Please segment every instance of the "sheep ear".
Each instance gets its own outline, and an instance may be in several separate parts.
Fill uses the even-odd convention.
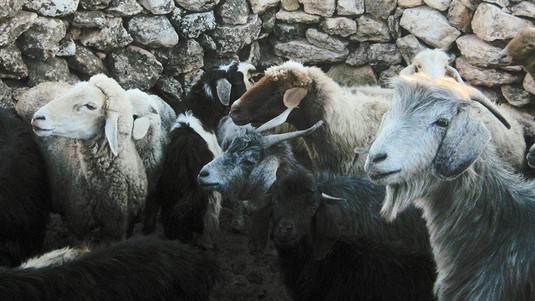
[[[490,140],[491,135],[487,128],[479,121],[472,118],[464,111],[460,111],[452,120],[448,128],[444,138],[438,150],[434,160],[433,173],[436,177],[447,180],[450,180],[460,175],[473,164]]]
[[[226,79],[221,79],[217,81],[216,86],[217,95],[220,101],[224,106],[228,106],[229,105],[232,86],[232,84]]]
[[[141,139],[146,136],[150,127],[150,121],[148,117],[142,117],[135,119],[133,123],[133,128],[132,135],[133,139],[137,140]]]
[[[314,217],[313,230],[313,256],[315,260],[323,260],[331,250],[336,242],[337,242],[341,234],[341,230],[332,214],[328,208],[327,205],[321,202]]]
[[[415,68],[414,64],[410,64],[412,65],[409,65],[402,70],[400,71],[400,75],[406,75],[404,76],[410,75],[415,73]]]
[[[114,156],[117,156],[119,151],[118,144],[118,122],[119,114],[116,112],[108,112],[105,124],[105,135],[111,150]]]
[[[283,98],[283,102],[286,107],[289,108],[293,107],[297,107],[303,98],[308,94],[308,90],[305,88],[301,87],[297,87],[295,88],[291,88],[285,91]]]
[[[446,75],[447,75],[453,78],[457,81],[462,84],[464,84],[464,82],[461,77],[461,76],[458,71],[454,68],[450,66],[447,66],[446,71]]]

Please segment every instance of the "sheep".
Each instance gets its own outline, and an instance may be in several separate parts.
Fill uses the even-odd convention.
[[[439,300],[535,300],[535,266],[533,237],[535,237],[535,182],[526,180],[506,168],[506,161],[498,156],[488,128],[482,117],[496,111],[492,104],[486,104],[487,111],[476,104],[461,84],[449,78],[432,79],[425,76],[415,75],[411,77],[401,77],[393,82],[396,93],[390,111],[386,113],[379,131],[369,151],[365,166],[368,176],[377,183],[386,186],[386,197],[381,210],[386,219],[393,220],[412,204],[422,209],[426,220],[438,273],[434,291]]]
[[[364,147],[370,144],[379,126],[383,114],[389,108],[391,93],[388,89],[375,88],[372,94],[369,87],[355,95],[349,88],[342,88],[317,67],[305,67],[298,62],[288,61],[280,65],[267,69],[263,78],[259,81],[238,100],[231,106],[230,116],[237,125],[243,125],[249,123],[256,125],[260,124],[278,115],[287,108],[299,106],[299,110],[294,110],[287,121],[300,130],[310,127],[319,120],[325,120],[325,126],[304,139],[315,171],[331,171],[341,174],[348,174],[363,171],[364,157],[355,158],[353,151],[356,147]]]
[[[424,49],[417,54],[413,59],[412,63],[405,68],[400,73],[400,75],[409,75],[420,72],[424,73],[433,78],[436,78],[442,76],[449,76],[455,79],[460,83],[464,83],[458,71],[454,67],[449,66],[450,58],[444,50],[438,49]]]
[[[33,140],[33,136],[30,126],[26,124],[10,110],[0,109],[0,253],[0,266],[14,266],[20,264],[22,260],[38,252],[43,244],[51,203],[51,197],[48,185],[47,172],[44,160],[37,146]]]
[[[248,79],[251,71],[255,69],[251,64],[232,62],[231,64],[212,68],[192,87],[191,92],[183,101],[185,111],[178,116],[169,136],[169,143],[165,149],[166,156],[163,165],[162,174],[157,184],[155,192],[148,198],[144,224],[144,233],[150,233],[154,231],[158,209],[161,208],[162,221],[165,237],[172,239],[177,239],[181,241],[192,241],[204,248],[214,248],[214,238],[219,228],[219,212],[221,208],[221,195],[217,192],[204,191],[195,180],[200,169],[215,156],[222,152],[215,135],[219,120],[228,112],[228,106],[245,92],[246,87],[251,85]]]
[[[529,73],[535,80],[535,27],[526,27],[517,34],[498,55],[498,62],[501,64],[505,64],[522,65],[528,74]]]
[[[384,192],[363,176],[351,177],[323,177],[317,179],[304,169],[297,169],[287,176],[277,180],[271,193],[273,209],[272,237],[278,254],[278,260],[283,280],[291,296],[297,300],[433,300],[433,285],[435,278],[435,267],[431,253],[416,253],[402,246],[394,246],[383,241],[374,239],[375,235],[354,237],[350,242],[339,240],[344,230],[339,218],[345,215],[355,215],[351,211],[352,207],[359,208],[361,218],[373,218],[375,214],[369,214],[368,203],[384,196]],[[368,221],[363,227],[372,226],[374,222]],[[342,198],[335,199],[325,194],[326,193]]]
[[[260,215],[253,217],[249,234],[256,248],[261,248],[266,245],[268,227],[262,224],[266,222],[266,217],[261,215],[266,212],[270,206],[269,200],[266,196],[277,179],[281,178],[302,167],[295,158],[289,145],[283,141],[310,134],[321,126],[321,121],[309,129],[290,133],[278,134],[266,134],[266,131],[284,122],[291,110],[287,109],[283,114],[256,129],[249,126],[241,127],[226,151],[204,166],[199,173],[198,178],[200,185],[208,189],[219,191],[226,196],[238,196],[242,199],[250,200],[248,205],[251,210]],[[382,238],[398,245],[409,246],[420,252],[430,252],[430,246],[425,225],[418,210],[409,210],[405,216],[395,223],[387,223],[382,220],[379,214],[381,203],[384,197],[384,190],[380,187],[375,187],[374,197],[360,204],[356,199],[341,218],[340,222],[344,224],[343,238],[351,241],[352,237],[363,235]],[[347,189],[355,189],[352,194],[356,197],[359,192],[358,187],[353,186]],[[358,181],[363,181],[357,176]]]
[[[219,267],[216,261],[209,256],[178,242],[145,238],[129,239],[129,240],[91,251],[70,262],[41,268],[9,269],[0,269],[0,299],[5,300],[192,300],[209,300],[209,294],[219,276]]]
[[[86,82],[80,82],[35,112],[31,123],[37,136],[45,138],[41,142],[47,152],[48,163],[55,177],[52,188],[55,196],[61,198],[58,204],[69,229],[80,239],[88,235],[93,225],[99,225],[104,240],[121,239],[132,232],[135,219],[143,207],[147,193],[147,180],[144,167],[132,140],[133,116],[132,107],[124,91],[115,80],[100,73],[92,77]],[[54,135],[69,138],[60,140],[46,138]]]

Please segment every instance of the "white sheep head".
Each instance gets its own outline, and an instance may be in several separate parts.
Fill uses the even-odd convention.
[[[42,107],[33,115],[32,122],[33,130],[38,136],[45,137],[55,135],[75,139],[90,139],[100,136],[103,131],[113,154],[117,156],[119,149],[118,134],[124,134],[131,135],[133,121],[131,117],[126,119],[119,124],[119,116],[132,116],[132,107],[129,103],[125,92],[116,81],[102,74],[93,76],[88,82],[80,82],[71,89]]]
[[[412,63],[401,71],[399,75],[410,75],[416,73],[424,73],[433,78],[437,78],[441,76],[450,76],[460,83],[464,83],[458,71],[449,65],[450,59],[446,52],[440,49],[426,49],[419,52],[414,58]]]
[[[162,121],[157,109],[158,105],[150,95],[138,89],[127,90],[126,92],[129,98],[133,108],[133,122],[132,136],[134,140],[139,140],[145,137],[151,128],[154,130],[160,129]]]

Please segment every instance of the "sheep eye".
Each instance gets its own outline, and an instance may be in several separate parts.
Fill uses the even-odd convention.
[[[438,118],[440,119],[436,120],[434,124],[435,124],[440,127],[446,128],[449,124],[449,121],[443,118]]]
[[[96,106],[92,104],[88,103],[89,104],[85,104],[85,107],[90,110],[95,110],[96,108]]]

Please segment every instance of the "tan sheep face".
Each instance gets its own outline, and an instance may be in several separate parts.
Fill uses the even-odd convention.
[[[531,59],[535,56],[535,28],[525,28],[516,35],[499,54],[499,63],[504,64],[521,65],[525,65],[529,64]]]
[[[104,108],[105,96],[100,89],[86,82],[83,82],[76,85],[69,91],[59,96],[46,105],[41,108],[33,115],[32,122],[33,129],[36,134],[43,137],[54,135],[77,139],[89,139],[94,137],[101,132],[104,125]]]

